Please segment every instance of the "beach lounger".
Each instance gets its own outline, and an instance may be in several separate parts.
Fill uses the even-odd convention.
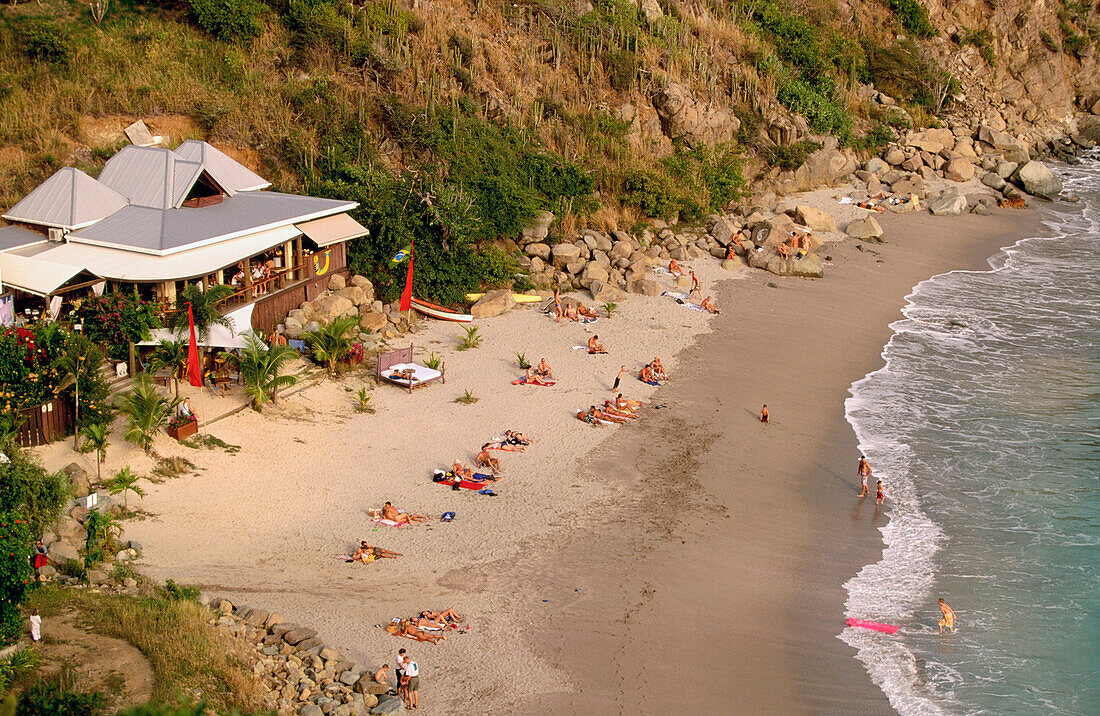
[[[376,376],[378,381],[386,381],[407,388],[410,394],[414,388],[422,387],[433,381],[438,380],[445,384],[445,363],[441,364],[440,370],[435,370],[413,362],[413,345],[409,347],[392,351],[379,355]],[[412,370],[411,378],[394,377],[394,372],[400,373],[407,370]]]

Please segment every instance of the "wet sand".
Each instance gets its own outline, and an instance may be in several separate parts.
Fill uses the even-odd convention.
[[[881,351],[913,285],[952,269],[985,269],[998,248],[1040,231],[1036,213],[999,211],[995,217],[936,217],[923,213],[880,217],[890,243],[859,251],[854,240],[822,250],[833,258],[825,280],[792,280],[760,275],[722,287],[719,304],[727,309],[676,363],[687,366],[654,396],[653,403],[668,405],[590,453],[587,471],[612,483],[618,503],[592,506],[591,519],[550,545],[540,544],[492,578],[490,590],[516,594],[513,613],[530,614],[529,644],[537,655],[564,674],[563,690],[509,705],[501,711],[520,713],[658,713],[686,707],[702,713],[890,713],[890,706],[837,635],[843,626],[844,582],[882,553],[878,529],[885,523],[890,507],[876,508],[873,496],[859,501],[856,439],[843,414],[850,384],[882,365]],[[762,426],[755,416],[765,401],[771,410],[772,424]]]

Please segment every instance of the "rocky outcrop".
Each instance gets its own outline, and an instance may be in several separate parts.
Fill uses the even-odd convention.
[[[476,319],[487,318],[499,315],[516,306],[516,302],[513,297],[510,289],[498,289],[487,292],[472,305],[470,312]]]
[[[851,237],[860,240],[872,242],[881,242],[884,233],[883,229],[877,220],[873,217],[866,217],[864,218],[855,220],[849,223],[845,230],[846,234]]]
[[[1030,194],[1053,200],[1059,195],[1063,187],[1061,180],[1045,165],[1036,161],[1028,161],[1019,167],[1012,176],[1012,180],[1021,188]]]
[[[681,140],[691,147],[728,143],[734,139],[741,122],[726,108],[719,107],[696,101],[689,89],[678,84],[668,84],[654,95],[653,104],[661,120],[664,133],[673,140]]]
[[[967,207],[967,198],[956,188],[950,188],[943,191],[935,197],[928,201],[928,209],[933,215],[940,216],[955,216],[964,212]]]

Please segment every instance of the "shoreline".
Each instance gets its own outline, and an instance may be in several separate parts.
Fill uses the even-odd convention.
[[[630,465],[630,479],[649,488],[612,527],[638,526],[650,511],[696,510],[700,516],[674,530],[653,534],[654,524],[633,530],[625,547],[620,534],[594,528],[563,549],[583,551],[588,572],[625,578],[600,607],[574,600],[548,621],[569,624],[569,633],[530,640],[534,652],[570,675],[575,692],[542,695],[505,711],[577,712],[589,708],[651,711],[685,705],[706,710],[727,708],[732,698],[748,711],[892,713],[892,709],[847,645],[840,641],[846,595],[843,584],[863,566],[880,558],[883,546],[878,530],[889,514],[855,497],[856,438],[843,409],[851,384],[882,365],[882,352],[909,294],[917,283],[949,270],[982,270],[1000,249],[1042,231],[1036,210],[1024,213],[998,212],[993,220],[967,216],[946,220],[922,213],[883,217],[890,243],[872,248],[887,264],[883,272],[874,253],[860,255],[853,242],[827,248],[834,259],[828,279],[768,289],[768,278],[723,289],[720,305],[738,304],[738,319],[726,313],[685,353],[694,369],[657,394],[671,408],[649,432],[618,434],[592,471],[612,470],[630,455],[674,434],[690,443],[701,434],[716,435],[701,457],[676,453],[669,466],[696,463],[679,491],[653,488],[661,470]],[[666,679],[698,669],[715,688],[706,693],[686,693],[666,687]],[[768,366],[783,365],[788,355],[812,390],[804,396]],[[765,429],[755,420],[755,410],[767,399],[774,421]],[[705,361],[716,354],[739,368],[726,369]],[[706,428],[700,414],[722,421],[721,428]],[[576,581],[580,574],[567,568],[557,578]],[[770,318],[745,320],[771,308]],[[607,556],[606,561],[589,562],[593,552]],[[630,581],[632,568],[645,572]],[[644,566],[630,557],[644,554]]]
[[[1036,213],[998,211],[996,217],[934,217],[923,212],[882,218],[890,243],[882,246],[846,239],[821,250],[833,257],[825,280],[800,280],[692,261],[706,288],[719,283],[720,317],[686,310],[668,299],[636,297],[620,306],[618,316],[592,327],[614,354],[593,357],[568,348],[592,334],[576,324],[557,325],[530,310],[513,311],[485,323],[486,346],[470,352],[452,352],[460,328],[434,321],[412,337],[418,355],[446,353],[449,383],[408,394],[385,385],[371,391],[377,416],[355,415],[350,404],[355,376],[310,387],[261,415],[247,411],[212,426],[219,438],[242,448],[238,454],[182,450],[197,466],[195,474],[151,486],[141,505],[154,513],[126,530],[146,547],[140,567],[154,578],[196,583],[209,594],[280,613],[289,620],[314,627],[325,642],[365,664],[380,664],[404,644],[374,626],[418,609],[451,607],[472,618],[475,629],[436,647],[412,644],[431,678],[424,707],[430,712],[580,710],[619,703],[607,693],[635,698],[619,708],[648,711],[686,698],[658,677],[683,675],[692,655],[729,662],[708,671],[710,708],[729,707],[729,690],[754,709],[886,711],[886,701],[839,638],[843,582],[882,551],[881,539],[865,519],[848,527],[861,546],[857,553],[819,539],[834,526],[817,501],[847,515],[854,488],[855,438],[842,413],[849,384],[876,367],[905,292],[931,274],[989,258],[1007,233],[1027,233]],[[480,443],[508,427],[537,436],[527,455],[502,454],[507,470],[497,499],[454,493],[429,482],[430,471],[458,457],[468,461]],[[606,397],[619,363],[633,364],[660,354],[676,379],[657,390],[628,379],[624,393],[669,409],[647,408],[636,426],[595,429],[577,422],[570,411]],[[369,524],[365,511],[387,500],[434,518],[447,509],[459,513],[454,523],[396,530]],[[546,354],[563,384],[551,389],[511,386],[517,349],[534,361]],[[381,565],[343,565],[334,558],[362,537],[410,556]],[[104,472],[126,463],[146,475],[153,463],[134,447],[113,444]],[[746,627],[701,638],[697,630],[730,623],[748,610],[761,616]],[[717,616],[682,620],[674,602],[697,600]],[[824,356],[817,338],[825,332],[852,342]],[[809,609],[796,599],[808,573],[818,576]],[[761,436],[755,414],[767,400],[774,423]],[[589,587],[586,581],[618,570],[619,585]],[[826,466],[823,484],[804,480],[807,465]],[[468,388],[482,399],[475,407],[450,402]],[[600,668],[625,654],[614,681]],[[648,480],[636,463],[649,460],[661,469]],[[170,455],[182,449],[162,435],[157,449]],[[696,584],[683,567],[706,571],[711,580]],[[968,238],[916,237],[946,229]],[[854,324],[888,316],[860,335]],[[828,363],[830,381],[806,369]],[[838,296],[857,311],[830,310]],[[746,654],[755,659],[752,670],[736,671]],[[750,480],[727,480],[729,464]],[[692,510],[686,522],[669,517],[679,509]],[[57,449],[63,463],[85,458]],[[759,566],[778,563],[785,568],[766,575]],[[715,366],[700,354],[729,356]],[[493,668],[475,668],[493,653]],[[821,189],[818,199],[846,191]],[[797,440],[798,460],[785,455]],[[729,552],[741,550],[731,571]],[[722,550],[700,549],[711,540]]]

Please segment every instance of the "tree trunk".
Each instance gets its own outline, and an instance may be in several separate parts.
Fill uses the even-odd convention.
[[[102,459],[97,448],[97,483],[101,482],[101,465]]]
[[[77,444],[79,436],[79,376],[75,376],[76,379],[74,383],[75,395],[74,426],[74,439],[73,450],[76,451],[78,450]]]

